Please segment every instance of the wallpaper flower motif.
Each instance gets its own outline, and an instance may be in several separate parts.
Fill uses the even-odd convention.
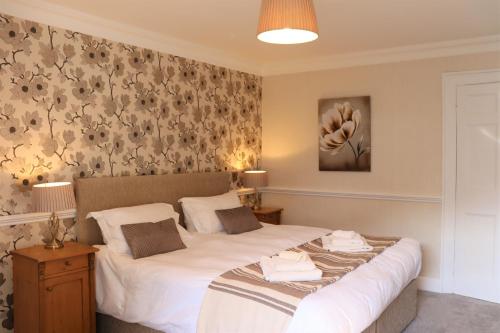
[[[67,180],[77,177],[135,175],[232,170],[253,167],[260,161],[261,141],[261,77],[150,50],[113,42],[0,14],[0,216],[29,212],[29,193],[34,183]],[[11,309],[12,305],[9,251],[17,247],[39,242],[43,235],[43,223],[0,228],[0,247],[6,255],[0,259],[0,313],[3,328],[12,328]]]
[[[35,182],[104,175],[152,174],[170,172],[191,172],[224,170],[254,166],[260,157],[260,129],[261,79],[255,76],[178,57],[96,38],[75,32],[52,28],[2,15],[0,19],[0,71],[2,78],[0,85],[0,125],[1,207],[4,215],[28,211],[28,191]]]

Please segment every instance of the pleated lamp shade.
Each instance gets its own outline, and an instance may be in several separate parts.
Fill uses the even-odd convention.
[[[268,185],[268,181],[267,172],[263,170],[253,170],[249,171],[245,171],[243,177],[243,182],[245,187],[251,188],[255,188],[264,187]]]
[[[260,16],[257,32],[257,38],[264,42],[276,44],[295,44],[304,43],[316,40],[318,37],[318,32],[317,21],[313,1],[311,0],[262,0]]]
[[[76,203],[72,184],[69,182],[54,182],[50,183],[46,183],[34,185],[32,191],[32,208],[34,212],[56,212],[71,209],[76,207]]]

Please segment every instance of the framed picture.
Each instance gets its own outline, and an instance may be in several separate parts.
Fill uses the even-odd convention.
[[[319,171],[371,171],[371,107],[370,96],[362,96],[360,97],[332,98],[328,99],[320,99],[318,104],[319,136]]]

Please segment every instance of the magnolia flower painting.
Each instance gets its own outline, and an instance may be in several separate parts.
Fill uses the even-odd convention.
[[[371,108],[369,96],[358,97],[323,99],[319,100],[319,171],[371,171]]]

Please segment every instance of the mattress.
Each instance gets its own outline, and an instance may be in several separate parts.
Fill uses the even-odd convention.
[[[214,278],[231,269],[256,262],[264,255],[268,256],[319,237],[331,231],[321,228],[294,226],[277,226],[265,224],[265,228],[238,235],[217,234],[213,235],[194,235],[186,249],[136,260],[127,255],[119,255],[102,246],[96,256],[96,298],[98,311],[128,322],[138,323],[165,332],[196,332],[197,321],[207,287]],[[304,298],[300,304],[288,328],[288,333],[295,333],[307,331],[322,332],[361,332],[372,323],[397,296],[409,282],[419,275],[421,264],[420,246],[415,240],[404,238],[366,264],[347,274],[340,280]]]

